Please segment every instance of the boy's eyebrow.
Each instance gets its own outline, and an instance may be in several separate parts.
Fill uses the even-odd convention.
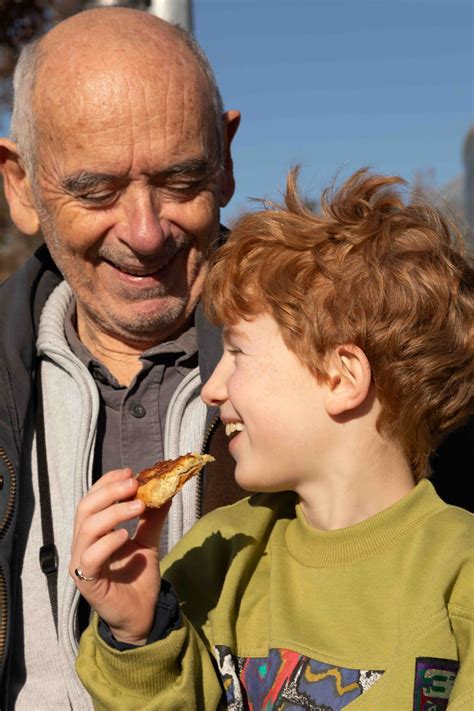
[[[234,337],[235,338],[241,338],[247,340],[249,340],[245,333],[234,325],[232,325],[223,327],[223,338],[226,339]]]

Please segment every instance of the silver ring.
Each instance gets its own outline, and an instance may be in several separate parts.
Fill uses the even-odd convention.
[[[83,573],[80,567],[76,568],[74,572],[75,572],[76,577],[82,581],[86,581],[88,582],[93,581],[97,579],[96,577],[88,577],[83,574]]]

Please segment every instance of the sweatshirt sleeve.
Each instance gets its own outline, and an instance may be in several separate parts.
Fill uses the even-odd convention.
[[[448,707],[449,711],[464,711],[469,708],[474,708],[474,561],[470,560],[462,567],[451,594],[448,606],[449,615],[458,647],[460,667],[451,693]]]
[[[165,638],[172,630],[179,628],[181,622],[179,606],[179,602],[175,593],[172,587],[164,578],[161,582],[161,587],[156,606],[155,615],[152,628],[146,643],[150,644]],[[118,641],[114,638],[110,628],[105,621],[99,619],[99,627],[98,625],[99,636],[110,646],[121,651],[134,649],[138,646]]]
[[[91,695],[97,710],[144,711],[162,709],[169,711],[213,711],[225,707],[223,690],[212,653],[212,632],[210,618],[219,598],[234,550],[227,536],[232,534],[232,530],[222,536],[228,514],[215,512],[199,520],[191,530],[177,544],[161,565],[163,578],[168,580],[176,591],[181,607],[181,625],[163,638],[144,646],[131,649],[116,649],[100,636],[99,618],[95,615],[92,623],[82,635],[77,663],[77,672],[82,682]]]
[[[226,708],[224,691],[213,653],[214,639],[213,622],[217,608],[227,609],[234,595],[227,592],[227,587],[234,591],[234,583],[228,579],[231,567],[235,576],[239,577],[240,567],[247,558],[242,558],[244,550],[252,561],[255,540],[262,540],[269,514],[274,515],[271,507],[261,507],[256,510],[244,501],[212,512],[198,521],[161,563],[162,577],[172,585],[179,599],[182,624],[163,638],[145,646],[121,651],[112,647],[100,636],[97,616],[82,636],[77,663],[79,677],[92,697],[97,710],[146,711],[161,709],[168,711],[215,711]],[[248,535],[242,533],[242,529],[250,528]]]
[[[164,639],[152,644],[130,650],[120,651],[109,646],[99,635],[97,615],[82,636],[77,663],[77,672],[82,682],[92,697],[95,709],[102,711],[119,708],[123,711],[146,711],[161,708],[171,711],[214,711],[225,707],[223,692],[214,663],[208,650],[188,621],[183,616],[183,626],[173,631]]]

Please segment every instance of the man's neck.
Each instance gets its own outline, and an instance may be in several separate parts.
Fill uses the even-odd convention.
[[[140,343],[128,342],[113,336],[102,330],[88,320],[76,305],[76,329],[79,339],[95,358],[108,369],[120,384],[128,387],[142,367],[140,356],[149,348],[158,345],[159,341],[144,341]]]
[[[120,384],[128,387],[142,368],[140,358],[143,353],[149,349],[157,346],[161,343],[175,339],[192,325],[192,317],[184,323],[179,325],[176,331],[169,333],[164,333],[162,337],[157,336],[137,342],[116,337],[99,328],[96,324],[92,324],[76,303],[76,321],[75,326],[79,339],[95,358],[108,369]]]
[[[95,358],[105,366],[120,384],[128,387],[142,367],[140,357],[144,349],[121,343],[111,338],[104,334],[95,334],[92,336],[88,330],[78,327],[78,335],[83,344],[85,345]]]

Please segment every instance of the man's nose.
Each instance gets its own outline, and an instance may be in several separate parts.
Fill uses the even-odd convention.
[[[147,190],[140,190],[130,195],[125,207],[124,221],[121,226],[119,237],[124,240],[135,253],[143,255],[151,255],[159,252],[171,235],[170,223],[163,217],[159,200],[157,196],[152,194]]]

